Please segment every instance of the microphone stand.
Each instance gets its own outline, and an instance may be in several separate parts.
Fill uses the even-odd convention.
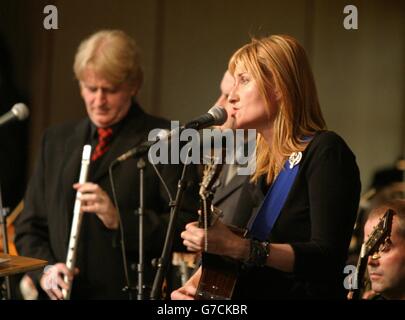
[[[144,171],[146,164],[143,158],[140,158],[137,163],[137,167],[139,170],[140,178],[139,201],[139,207],[137,212],[139,220],[139,244],[138,242],[139,260],[137,265],[138,281],[138,288],[137,300],[143,300],[144,294]]]
[[[0,223],[2,228],[3,240],[3,244],[4,252],[5,254],[9,254],[8,240],[6,220],[7,220],[7,209],[3,208],[2,196],[1,187],[1,182],[0,184]],[[7,300],[11,300],[12,295],[11,294],[11,288],[9,275],[5,277],[6,294],[6,298]]]
[[[185,175],[187,167],[187,160],[184,164],[180,180],[179,179],[176,197],[173,203],[170,203],[171,210],[169,222],[168,227],[166,234],[165,241],[161,256],[157,262],[157,271],[154,280],[150,296],[151,300],[156,300],[160,298],[160,294],[165,274],[166,274],[170,260],[170,256],[173,242],[175,222],[177,219],[178,214],[186,186]],[[189,155],[191,148],[191,146],[187,154]]]

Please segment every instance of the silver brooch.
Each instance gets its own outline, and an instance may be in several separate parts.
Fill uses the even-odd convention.
[[[288,161],[289,161],[290,166],[289,164],[290,169],[291,169],[301,161],[302,157],[302,152],[293,152],[290,156]]]

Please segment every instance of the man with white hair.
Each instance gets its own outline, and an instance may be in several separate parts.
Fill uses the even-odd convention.
[[[149,132],[155,128],[169,128],[168,121],[146,114],[135,99],[142,84],[143,74],[140,65],[138,48],[133,39],[120,30],[103,30],[92,35],[79,44],[74,63],[74,69],[88,116],[80,121],[53,127],[47,130],[42,141],[42,148],[24,200],[25,206],[16,226],[16,244],[20,254],[46,260],[53,265],[53,272],[30,273],[31,279],[52,299],[63,299],[62,290],[69,286],[63,279],[64,275],[73,280],[72,299],[127,299],[129,294],[122,289],[130,284],[132,291],[135,285],[131,279],[136,279],[133,266],[138,257],[138,218],[135,213],[139,205],[139,172],[137,168],[137,159],[131,158],[115,167],[114,174],[116,196],[120,211],[113,202],[113,191],[109,179],[108,169],[112,161],[129,149],[147,140]],[[146,286],[150,286],[154,273],[150,260],[159,256],[163,245],[169,210],[169,200],[151,165],[147,162],[144,175],[145,187],[144,198],[145,216],[144,220],[145,266],[143,273]],[[70,271],[65,264],[71,226],[73,208],[76,193],[80,193],[81,209],[84,213],[77,253],[77,272]],[[93,146],[88,182],[78,183],[82,151],[85,143]],[[162,174],[172,194],[175,192],[180,171],[178,166],[167,165],[162,167]],[[125,240],[126,248],[120,247]]]

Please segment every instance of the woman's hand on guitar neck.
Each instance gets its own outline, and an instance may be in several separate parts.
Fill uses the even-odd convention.
[[[245,260],[249,254],[249,241],[240,237],[227,228],[223,223],[218,220],[215,224],[208,228],[207,232],[208,248],[207,252],[220,255],[224,255],[239,260]],[[181,237],[184,238],[183,243],[189,251],[204,251],[205,235],[204,229],[198,227],[198,222],[194,222],[186,225],[186,229],[182,232]]]

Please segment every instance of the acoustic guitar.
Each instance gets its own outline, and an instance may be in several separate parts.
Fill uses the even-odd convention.
[[[221,211],[212,205],[212,201],[214,194],[213,187],[223,166],[217,162],[217,158],[212,158],[210,163],[206,165],[204,171],[199,193],[200,197],[201,207],[200,212],[199,227],[205,229],[205,247],[202,256],[202,273],[195,297],[196,300],[227,300],[231,299],[239,272],[239,263],[233,259],[213,254],[207,253],[207,230],[221,215]],[[232,232],[240,233],[233,229]]]

